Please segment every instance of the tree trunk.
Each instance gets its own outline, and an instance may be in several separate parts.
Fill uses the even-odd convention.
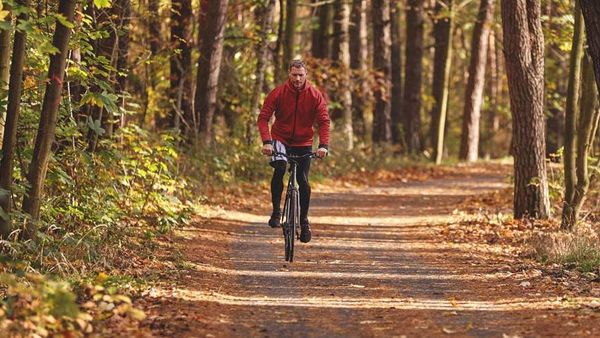
[[[350,67],[349,31],[350,17],[350,5],[343,1],[340,1],[339,12],[341,22],[340,23],[340,34],[338,50],[339,54],[339,60],[338,65],[345,74]],[[343,81],[340,96],[342,106],[343,126],[343,133],[344,143],[346,150],[350,150],[354,149],[353,136],[352,105],[351,81],[349,80]]]
[[[550,213],[545,157],[544,84],[544,39],[540,19],[540,1],[528,0],[502,0],[502,17],[506,64],[513,121],[514,188],[514,217],[518,219],[523,217],[548,218]]]
[[[400,27],[400,13],[401,15],[400,3],[393,2],[390,6],[391,36],[391,79],[392,83],[391,94],[391,122],[392,142],[395,144],[401,144],[401,122],[402,100],[402,59],[401,50]]]
[[[10,59],[10,45],[11,29],[6,29],[4,30],[0,30],[0,85],[3,89],[7,87],[9,79]],[[10,11],[9,5],[4,4],[4,10]],[[10,22],[11,18],[10,14],[3,20]]]
[[[131,0],[120,0],[121,6],[122,7],[121,12],[122,15],[119,19],[122,32],[119,36],[118,43],[117,67],[118,71],[116,76],[117,80],[117,89],[118,94],[122,95],[120,102],[120,106],[124,111],[125,107],[125,97],[124,93],[127,89],[129,68],[128,63],[130,32],[131,8]],[[121,114],[121,118],[120,127],[124,127],[127,122],[126,118],[128,114]]]
[[[0,217],[0,238],[6,238],[10,233],[12,229],[10,219],[10,214],[12,202],[12,190],[13,162],[15,149],[17,130],[17,124],[20,111],[20,105],[22,88],[26,41],[26,31],[22,31],[17,29],[14,34],[14,39],[12,57],[12,61],[10,65],[10,75],[6,119],[4,129],[2,152],[2,157],[0,161],[0,187],[5,192],[0,195],[0,206],[2,210]],[[27,12],[21,12],[17,18],[17,26],[28,21],[28,16]],[[20,0],[18,3],[24,7],[29,6],[29,0]]]
[[[584,27],[583,19],[578,1],[575,1],[575,16],[574,33],[572,43],[570,58],[570,69],[566,101],[565,118],[564,143],[564,157],[563,155],[565,189],[563,210],[561,228],[566,229],[570,229],[575,224],[577,214],[574,203],[575,186],[577,182],[576,160],[578,145],[576,145],[576,125],[579,114],[579,102],[581,82],[581,68],[584,52]]]
[[[282,72],[285,66],[281,65],[287,63],[282,61],[282,46],[285,42],[284,43],[285,27],[285,7],[286,0],[279,0],[279,14],[278,31],[275,49],[273,53],[273,60],[274,74],[275,82],[279,81],[287,76],[287,70]]]
[[[367,51],[366,6],[366,0],[353,0],[351,15],[351,23],[349,29],[350,65],[354,75],[354,83],[359,87],[352,92],[353,120],[353,129],[357,137],[364,141],[366,136],[366,124],[364,116],[365,102],[369,89],[366,81],[359,81],[360,75],[366,71],[367,56]]]
[[[436,14],[436,22],[434,26],[435,46],[434,69],[432,89],[435,103],[433,108],[432,121],[432,135],[433,159],[436,164],[441,164],[442,158],[444,151],[444,144],[448,104],[450,72],[452,57],[453,12],[453,5],[452,0],[445,0],[436,2],[435,10]]]
[[[333,38],[330,58],[335,62],[339,62],[340,58],[340,46],[343,32],[342,31],[342,23],[343,19],[342,6],[346,6],[345,5],[346,0],[335,0],[333,4]]]
[[[500,121],[498,111],[498,106],[500,103],[498,99],[501,83],[500,85],[499,57],[497,56],[496,39],[494,31],[492,29],[489,34],[488,51],[488,67],[491,72],[487,87],[489,102],[488,108],[486,111],[486,115],[482,140],[480,149],[482,150],[483,156],[486,160],[492,158],[492,154],[491,150],[494,146],[495,136],[500,127]]]
[[[478,17],[477,21],[474,28],[471,49],[471,57],[469,69],[469,77],[465,94],[465,100],[463,116],[463,122],[460,152],[459,156],[461,160],[472,162],[477,160],[478,154],[481,108],[483,101],[483,92],[484,88],[489,35],[491,23],[493,19],[495,0],[481,0]]]
[[[198,62],[197,84],[195,96],[195,106],[196,114],[199,118],[199,132],[201,141],[206,145],[212,140],[212,127],[217,97],[218,84],[223,48],[223,37],[225,25],[228,0],[210,0],[208,6],[207,10],[206,21],[202,30],[202,37],[200,45],[200,56]]]
[[[156,93],[159,82],[158,73],[159,68],[158,57],[161,51],[162,44],[161,37],[161,22],[162,18],[160,16],[160,0],[148,0],[148,37],[150,48],[150,52],[151,58],[147,65],[147,74],[146,74],[148,83],[146,96],[150,99],[150,93]],[[162,115],[162,109],[153,106],[153,124],[156,130],[160,130],[165,129],[169,124],[167,116]]]
[[[583,66],[581,92],[582,91],[580,113],[577,120],[576,159],[575,165],[576,175],[576,182],[573,188],[573,195],[572,200],[569,204],[565,203],[563,210],[563,221],[560,228],[571,230],[577,223],[579,213],[585,201],[590,182],[588,170],[588,159],[591,147],[594,141],[600,115],[600,110],[598,104],[598,92],[595,85],[594,75],[590,59],[585,57]]]
[[[170,67],[170,88],[172,107],[169,118],[169,126],[174,129],[182,131],[184,135],[188,133],[188,129],[192,128],[188,121],[192,113],[191,95],[192,71],[192,46],[193,40],[191,26],[193,13],[191,0],[173,0],[171,11],[171,47],[180,52],[171,54]]]
[[[4,95],[4,91],[8,89],[9,83],[10,57],[10,45],[11,29],[4,29],[0,31],[0,91],[2,94],[0,100],[4,100],[6,98]],[[4,128],[2,128],[6,116],[4,111],[0,111],[0,141],[4,140],[3,139]],[[5,18],[4,21],[11,22],[10,5],[4,4],[3,9],[9,13]]]
[[[68,44],[71,33],[71,29],[65,26],[57,20],[53,41],[53,46],[59,51],[50,57],[48,77],[41,113],[41,117],[33,154],[27,178],[30,186],[23,200],[23,211],[29,214],[34,221],[39,219],[40,201],[49,161],[52,142],[54,141],[56,124],[58,115],[58,109],[61,99],[61,94],[67,55]],[[59,3],[58,13],[69,21],[73,23],[76,0],[64,0]],[[25,235],[29,238],[34,238],[36,229],[33,222],[28,222]]]
[[[313,0],[314,4],[320,3],[316,10],[315,15],[317,16],[318,24],[313,26],[312,37],[312,42],[311,53],[314,58],[328,58],[330,49],[329,46],[330,37],[329,31],[331,22],[330,19],[331,5],[328,3],[324,3],[320,0]]]
[[[275,0],[266,0],[257,8],[256,15],[256,19],[259,24],[258,36],[259,40],[256,46],[256,56],[257,60],[256,69],[256,75],[250,109],[252,114],[246,122],[246,141],[250,146],[254,139],[255,122],[259,112],[259,102],[262,91],[264,80],[264,75],[266,67],[266,63],[268,52],[268,33],[271,28],[273,20],[275,5]]]
[[[408,152],[414,154],[421,151],[422,145],[420,131],[421,120],[420,116],[421,100],[422,73],[422,65],[424,50],[423,42],[424,10],[424,0],[408,0],[406,12],[406,48],[405,83],[411,85],[405,85],[404,89],[403,106],[404,129],[407,147]]]
[[[596,0],[580,0],[581,7],[583,14],[588,44],[588,51],[591,57],[594,68],[595,78],[597,85],[600,91],[600,2]]]
[[[282,76],[281,80],[287,79],[288,70],[288,66],[290,62],[295,56],[296,31],[297,13],[297,0],[287,0],[286,11],[286,20],[284,42],[283,50],[282,71]]]
[[[391,44],[389,10],[389,0],[372,0],[373,39],[373,48],[374,52],[373,59],[373,63],[374,69],[380,73],[381,78],[378,82],[378,87],[374,90],[375,102],[375,108],[373,120],[373,124],[372,139],[374,143],[391,142],[391,106],[388,87],[391,88]]]

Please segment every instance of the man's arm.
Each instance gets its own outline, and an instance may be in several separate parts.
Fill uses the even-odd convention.
[[[328,104],[326,99],[324,98],[323,94],[319,93],[317,108],[317,123],[319,127],[319,149],[318,153],[319,157],[324,157],[327,152],[329,144],[330,122],[330,118],[328,112]],[[319,151],[323,149],[326,151]]]
[[[263,145],[270,144],[272,143],[272,141],[268,123],[275,110],[277,96],[278,94],[277,88],[268,94],[265,100],[261,109],[257,120],[257,124]]]

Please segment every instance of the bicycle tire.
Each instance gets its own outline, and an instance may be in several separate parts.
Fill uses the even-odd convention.
[[[289,191],[286,194],[284,209],[284,220],[282,223],[282,227],[284,240],[284,244],[285,260],[289,262],[290,247],[290,243],[288,234],[289,232],[289,226],[291,218],[290,208],[291,204],[289,200],[291,197]]]
[[[294,252],[295,239],[297,234],[297,230],[299,227],[299,210],[298,206],[299,200],[298,191],[295,189],[290,192],[290,206],[291,204],[290,213],[291,218],[288,224],[288,234],[287,232],[289,247],[288,245],[289,250],[288,259],[289,262],[293,262]]]

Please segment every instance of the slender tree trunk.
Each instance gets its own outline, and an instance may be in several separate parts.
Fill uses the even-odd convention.
[[[199,131],[201,140],[204,144],[208,144],[212,139],[212,127],[214,114],[216,105],[218,84],[221,61],[223,50],[223,38],[228,0],[210,0],[208,6],[205,26],[203,24],[202,37],[200,48],[200,55],[198,63],[197,86],[195,96],[195,105],[196,115],[199,116]]]
[[[586,56],[583,66],[581,92],[582,91],[580,113],[577,123],[576,156],[575,168],[576,166],[576,183],[573,189],[573,198],[568,206],[566,202],[563,211],[563,222],[560,228],[571,230],[577,223],[579,213],[585,201],[589,187],[590,181],[588,170],[588,158],[591,147],[594,141],[600,115],[600,110],[598,104],[598,92],[595,85],[595,81],[591,61]]]
[[[313,57],[318,58],[328,58],[330,51],[330,43],[329,31],[331,23],[330,21],[331,4],[327,3],[322,3],[322,0],[313,0],[313,4],[319,3],[315,14],[317,15],[318,25],[313,26],[312,37],[312,43],[311,52]]]
[[[585,29],[587,33],[588,51],[591,57],[594,68],[595,78],[597,85],[600,91],[600,2],[596,0],[580,0],[580,3],[583,14],[585,25]]]
[[[479,153],[479,126],[480,122],[481,108],[483,101],[483,93],[485,82],[486,63],[487,59],[489,34],[494,12],[495,0],[481,0],[478,17],[473,33],[469,71],[469,78],[466,89],[460,152],[460,159],[471,162],[476,161]]]
[[[491,30],[489,35],[488,52],[488,68],[491,72],[487,87],[489,103],[488,108],[486,111],[485,125],[482,141],[482,146],[479,148],[482,150],[484,159],[489,159],[493,156],[491,150],[495,143],[495,136],[499,130],[500,124],[498,110],[499,101],[498,98],[500,91],[500,74],[499,70],[495,34],[493,30]]]
[[[184,135],[188,133],[188,129],[192,127],[189,123],[188,120],[192,113],[191,97],[192,71],[192,37],[191,24],[193,14],[191,0],[173,0],[171,12],[171,44],[173,48],[179,52],[172,54],[170,62],[170,89],[172,105],[172,109],[170,113],[169,122],[169,127],[182,131]]]
[[[121,33],[118,40],[118,50],[117,67],[118,71],[116,76],[117,82],[117,92],[121,95],[120,102],[120,106],[124,111],[125,107],[125,96],[124,94],[127,89],[128,81],[127,81],[129,70],[128,63],[130,32],[131,10],[131,0],[120,0],[122,8],[121,12],[122,16],[118,19],[120,20]],[[124,127],[127,122],[126,118],[128,114],[121,114],[120,127]]]
[[[147,68],[147,77],[148,81],[147,94],[148,100],[150,100],[150,94],[156,92],[159,80],[157,75],[159,67],[158,62],[158,57],[161,50],[162,43],[161,39],[160,6],[160,0],[148,0],[148,37],[150,48],[151,58]],[[153,124],[158,131],[166,128],[168,124],[168,118],[162,115],[162,109],[154,109]]]
[[[373,120],[373,126],[372,139],[374,143],[391,142],[391,106],[388,88],[391,87],[391,35],[389,13],[389,0],[372,0],[373,38],[373,48],[374,52],[373,59],[373,65],[375,70],[379,72],[381,77],[378,88],[376,88],[374,93],[375,99],[375,108]]]
[[[9,85],[10,55],[10,40],[12,28],[12,24],[10,29],[4,29],[0,30],[0,92],[2,92],[1,100],[5,99],[4,92],[8,87]],[[4,140],[3,139],[4,128],[3,128],[5,117],[5,112],[1,110],[0,115],[0,141]],[[5,22],[11,22],[10,7],[8,4],[4,4],[3,10],[10,12],[4,20]]]
[[[341,35],[339,41],[339,66],[345,74],[350,68],[349,30],[350,18],[350,8],[349,4],[343,1],[340,1],[340,33]],[[353,135],[352,106],[352,100],[351,85],[350,78],[342,83],[340,99],[342,104],[343,128],[343,132],[344,142],[346,150],[351,150],[354,148]]]
[[[275,5],[275,0],[265,0],[257,9],[256,16],[257,22],[260,22],[258,34],[259,40],[256,46],[256,56],[257,60],[256,69],[256,77],[254,85],[253,95],[251,101],[251,115],[246,124],[246,140],[247,144],[252,144],[254,137],[255,124],[259,111],[259,102],[262,91],[264,80],[264,75],[266,67],[266,63],[268,52],[268,33],[271,28],[273,20]]]
[[[335,62],[339,62],[340,58],[340,47],[342,36],[342,23],[343,17],[342,8],[345,4],[346,0],[335,0],[333,4],[333,41],[331,50],[331,54],[330,58]]]
[[[452,56],[453,12],[453,5],[452,0],[437,1],[435,7],[437,20],[434,27],[434,33],[436,42],[435,47],[434,66],[433,95],[435,102],[433,109],[432,119],[433,131],[432,135],[433,159],[436,164],[441,164],[444,149],[444,145],[448,103],[450,71]]]
[[[421,104],[422,70],[422,65],[424,50],[423,40],[424,12],[424,0],[408,0],[406,12],[406,53],[405,76],[405,83],[411,85],[405,85],[404,89],[403,108],[404,127],[407,149],[409,153],[415,154],[421,151],[422,145],[420,132],[421,124],[420,112]]]
[[[544,84],[544,39],[540,19],[540,2],[535,0],[502,0],[502,16],[506,64],[513,121],[514,184],[514,218],[528,217],[539,218],[548,218],[550,213],[545,157]]]
[[[0,194],[0,206],[2,210],[0,217],[0,238],[6,238],[10,233],[12,229],[10,219],[10,214],[12,202],[12,180],[14,164],[13,163],[15,149],[17,130],[17,124],[20,111],[20,105],[22,88],[26,41],[27,32],[16,29],[14,35],[14,39],[12,57],[12,61],[10,65],[10,74],[8,96],[7,110],[4,130],[2,150],[2,157],[0,161],[0,188],[4,190],[4,194]],[[17,26],[28,21],[28,16],[27,12],[21,12],[17,18]],[[25,7],[29,6],[29,0],[21,0],[17,3]]]
[[[60,102],[69,40],[72,30],[57,20],[53,41],[53,46],[59,51],[50,57],[50,62],[46,89],[42,106],[40,122],[31,163],[27,177],[30,186],[23,200],[23,211],[29,214],[34,221],[39,219],[40,201],[49,161],[52,142],[54,141],[56,124],[58,116],[58,109]],[[70,22],[74,21],[75,0],[64,0],[59,3],[58,13]],[[35,226],[33,222],[29,222],[25,235],[29,238],[35,237]]]
[[[349,28],[350,66],[353,71],[353,81],[357,87],[352,93],[353,119],[353,130],[358,138],[365,141],[366,133],[366,127],[364,115],[365,103],[365,98],[367,97],[369,89],[366,81],[360,81],[360,75],[366,71],[367,55],[368,48],[366,44],[367,40],[366,17],[366,0],[353,0],[351,16],[351,24]]]
[[[0,31],[0,85],[3,89],[7,87],[9,79],[10,59],[10,45],[11,29],[4,29]],[[10,22],[11,20],[10,13],[3,21]],[[10,9],[9,5],[5,4],[3,10],[9,11]]]
[[[279,81],[287,76],[287,70],[282,72],[285,67],[286,62],[282,62],[282,45],[286,42],[284,41],[285,29],[285,16],[286,0],[279,0],[279,14],[278,31],[275,49],[274,52],[273,64],[275,72],[275,82]]]
[[[575,3],[575,18],[574,31],[570,59],[570,69],[566,102],[565,117],[564,144],[564,157],[563,155],[565,189],[564,196],[564,201],[561,227],[564,229],[570,229],[575,224],[577,215],[574,202],[575,186],[577,182],[576,159],[578,146],[576,143],[576,126],[579,113],[579,101],[581,82],[581,67],[584,54],[584,23],[578,0]]]
[[[391,120],[392,142],[395,144],[401,144],[401,123],[402,101],[402,59],[401,50],[400,27],[400,13],[401,15],[400,3],[393,2],[390,6],[391,36],[391,73],[392,88],[391,97]]]
[[[282,70],[282,76],[281,80],[284,80],[287,76],[288,70],[287,68],[290,62],[295,56],[296,33],[297,11],[297,0],[287,0],[286,11],[286,21],[283,51]]]

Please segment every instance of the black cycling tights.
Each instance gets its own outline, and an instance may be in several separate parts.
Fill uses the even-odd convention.
[[[297,181],[299,186],[300,200],[300,218],[301,222],[306,221],[310,202],[311,190],[308,179],[311,160],[309,157],[298,161],[297,176]],[[273,211],[277,211],[280,210],[280,203],[283,190],[283,179],[286,169],[286,161],[276,161],[271,163],[274,168],[274,173],[271,182],[271,187]],[[310,147],[307,148],[303,147],[291,147],[287,153],[299,156],[309,153],[312,151]]]

